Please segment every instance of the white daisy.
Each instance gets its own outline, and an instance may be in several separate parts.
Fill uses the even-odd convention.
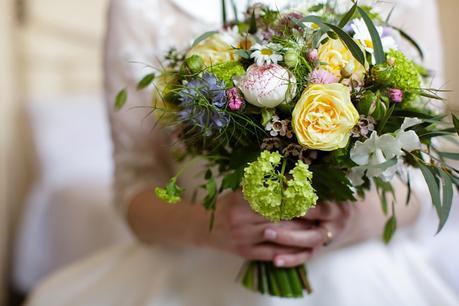
[[[373,64],[375,61],[374,52],[374,48],[371,36],[367,26],[362,18],[353,21],[351,25],[352,29],[354,32],[354,39],[358,40],[362,45],[366,51],[372,54]],[[386,36],[382,37],[383,33],[383,27],[376,27],[377,30],[381,38],[382,43],[384,52],[388,52],[392,49],[398,49],[397,44],[394,38],[390,36]]]
[[[282,50],[282,46],[278,44],[271,43],[266,45],[255,44],[251,49],[252,53],[251,56],[255,61],[258,66],[262,66],[265,64],[276,64],[283,60],[283,56],[276,52],[280,52]]]

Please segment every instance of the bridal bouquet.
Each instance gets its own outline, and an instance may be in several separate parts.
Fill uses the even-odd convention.
[[[418,60],[423,58],[422,50],[410,36],[371,9],[352,2],[348,11],[340,12],[335,1],[293,9],[278,10],[257,3],[249,7],[241,20],[226,21],[226,6],[223,0],[224,25],[221,29],[201,34],[187,50],[172,49],[165,55],[162,68],[146,75],[138,84],[138,89],[154,88],[152,108],[160,125],[169,131],[174,144],[174,153],[179,160],[198,157],[207,161],[207,167],[202,173],[206,183],[195,187],[204,189],[207,195],[201,202],[213,218],[218,197],[223,191],[241,189],[245,198],[255,212],[274,222],[305,216],[310,208],[324,201],[345,202],[363,198],[372,185],[376,187],[388,220],[383,232],[384,241],[388,242],[396,229],[397,223],[392,202],[388,203],[388,195],[394,194],[393,177],[399,176],[410,190],[406,202],[410,201],[411,187],[407,167],[419,168],[427,184],[440,221],[438,231],[445,225],[452,203],[454,186],[459,186],[459,171],[449,166],[447,160],[459,160],[459,154],[439,151],[433,137],[451,138],[459,129],[459,121],[453,114],[451,122],[431,101],[440,100],[439,91],[425,87],[430,72],[400,49],[403,43],[419,53]],[[305,267],[279,268],[268,262],[249,262],[244,269],[240,279],[245,287],[271,296],[300,297],[311,291]],[[180,202],[184,190],[178,184],[178,173],[165,187],[156,187],[157,197],[171,204]],[[116,108],[120,109],[127,100],[128,90],[121,90],[116,99]]]

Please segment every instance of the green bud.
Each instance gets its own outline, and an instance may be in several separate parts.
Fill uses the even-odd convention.
[[[201,72],[204,66],[204,62],[202,58],[198,55],[192,55],[192,56],[186,59],[185,63],[187,67],[190,71],[192,73],[197,73]]]
[[[361,97],[359,101],[358,106],[360,113],[367,115],[371,115],[371,114],[374,110],[374,106],[377,98],[376,94],[370,91],[366,91]]]
[[[299,63],[299,56],[298,52],[292,49],[290,49],[285,53],[284,57],[284,61],[287,66],[287,67],[292,68],[296,67]]]
[[[372,68],[371,72],[372,80],[376,83],[387,86],[392,83],[392,71],[391,67],[384,64],[380,65],[377,65]]]

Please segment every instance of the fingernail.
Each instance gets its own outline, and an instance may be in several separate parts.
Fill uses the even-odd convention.
[[[274,230],[270,229],[266,229],[264,233],[265,238],[271,240],[275,240],[277,237],[277,232]]]
[[[277,259],[275,260],[275,264],[277,267],[281,267],[285,266],[285,261],[282,259]]]

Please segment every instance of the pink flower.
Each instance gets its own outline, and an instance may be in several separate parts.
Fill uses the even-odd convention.
[[[240,94],[237,88],[235,86],[227,91],[228,102],[228,106],[231,111],[237,111],[239,110],[243,107],[244,103],[243,99],[242,99]]]
[[[312,84],[327,84],[338,83],[339,81],[338,77],[324,69],[316,69],[309,74],[309,82]]]
[[[317,49],[313,49],[309,51],[307,55],[307,58],[309,62],[313,63],[317,61],[318,61],[318,51]]]
[[[392,88],[388,90],[390,100],[395,103],[400,103],[403,101],[404,95],[403,91],[400,89],[394,88]]]

